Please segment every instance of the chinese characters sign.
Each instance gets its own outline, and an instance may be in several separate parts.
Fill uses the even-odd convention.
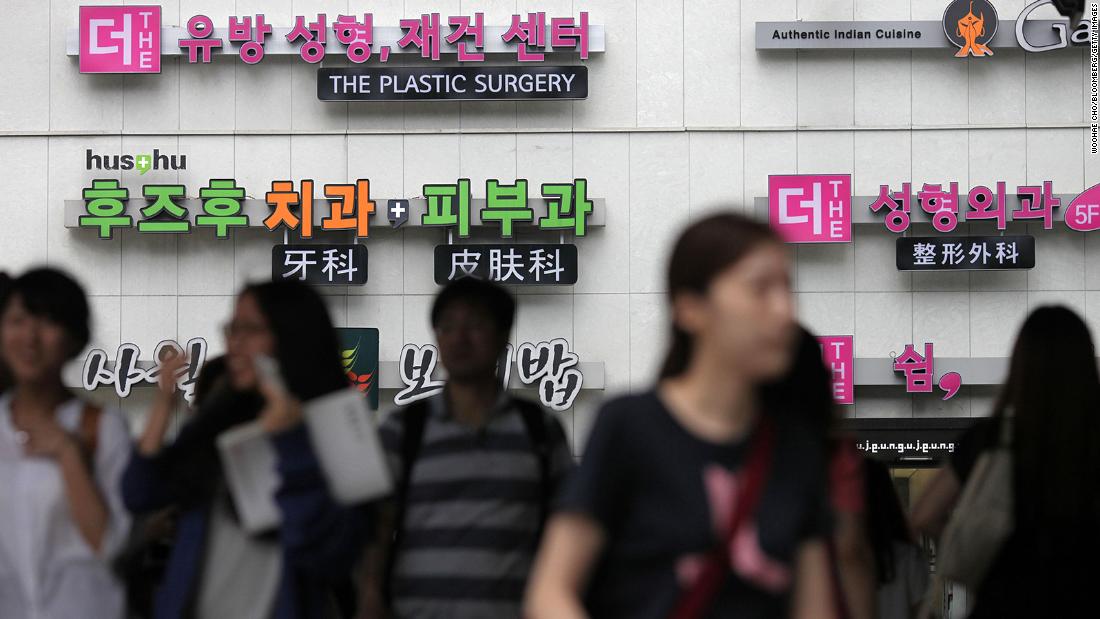
[[[590,52],[603,52],[604,43],[603,27],[590,25],[587,11],[575,16],[551,16],[544,12],[513,14],[507,26],[486,26],[483,13],[445,16],[434,12],[400,20],[396,26],[375,26],[373,13],[294,15],[292,27],[274,27],[263,14],[233,15],[217,27],[212,18],[199,14],[189,16],[184,27],[160,27],[160,7],[80,7],[79,44],[68,44],[68,55],[79,55],[82,72],[86,62],[95,63],[113,47],[125,48],[139,54],[148,53],[148,61],[158,72],[161,54],[184,56],[189,63],[210,63],[215,55],[234,54],[246,65],[259,64],[267,54],[296,55],[304,62],[315,64],[338,55],[357,65],[370,61],[386,63],[393,54],[414,55],[437,62],[445,55],[464,63],[483,63],[488,54],[509,54],[522,63],[544,62],[546,53],[574,53],[582,60],[588,59]],[[140,72],[134,63],[123,64],[121,55],[112,60],[114,72]],[[89,30],[103,34],[87,45]],[[153,12],[145,22],[140,11]]]
[[[786,241],[793,243],[842,243],[851,241],[851,175],[769,175],[769,220]]]
[[[93,349],[87,354],[81,374],[82,384],[85,390],[93,390],[102,385],[112,385],[120,398],[128,397],[132,386],[139,383],[157,383],[160,375],[160,362],[166,359],[166,355],[187,354],[187,363],[176,373],[175,384],[188,402],[192,402],[194,386],[199,373],[206,360],[207,342],[201,338],[193,338],[187,342],[185,349],[181,349],[177,343],[167,340],[160,342],[154,350],[153,356],[155,363],[152,367],[143,369],[139,366],[140,348],[133,343],[125,343],[118,347],[113,367],[107,367],[108,358],[105,350]]]
[[[934,366],[933,343],[924,343],[924,355],[917,352],[912,344],[906,344],[902,354],[893,359],[893,370],[904,374],[906,381],[906,393],[932,393],[934,385]],[[949,372],[941,375],[938,380],[938,386],[944,393],[943,400],[947,400],[955,396],[958,392],[962,383],[960,374],[956,372]]]
[[[366,396],[372,409],[377,410],[379,402],[379,331],[375,328],[341,328],[337,329],[341,344],[341,356],[343,367],[351,384]]]
[[[404,67],[400,68],[322,68],[318,70],[317,93],[318,99],[328,101],[473,100],[569,100],[586,98],[588,91],[587,68],[583,66],[509,66],[480,67],[429,68]]]
[[[368,278],[368,254],[367,247],[361,244],[337,245],[286,245],[280,244],[273,247],[272,254],[272,280],[293,279],[317,285],[364,285]]]
[[[161,58],[161,6],[81,6],[79,10],[79,69],[81,73],[159,73]]]
[[[435,282],[440,285],[462,277],[473,277],[510,285],[574,285],[578,278],[578,256],[576,246],[571,244],[548,245],[516,244],[502,245],[440,245],[435,248],[434,270]]]
[[[523,385],[534,386],[543,405],[555,411],[563,411],[572,406],[583,385],[583,376],[577,367],[580,359],[571,349],[567,340],[559,338],[536,343],[526,342],[515,348],[509,344],[498,363],[498,376],[506,388],[509,384],[513,363],[519,380]],[[440,355],[436,346],[408,344],[402,349],[399,362],[402,383],[406,386],[394,397],[394,403],[399,406],[405,406],[413,402],[433,396],[441,392],[446,382],[432,378]]]
[[[898,270],[909,271],[959,270],[1001,270],[1034,268],[1035,262],[1035,252],[1034,237],[1027,235],[1015,236],[919,237],[899,237],[896,242],[896,262]]]
[[[822,348],[823,360],[831,376],[831,392],[835,403],[847,405],[854,403],[854,353],[853,336],[818,336],[818,341]]]

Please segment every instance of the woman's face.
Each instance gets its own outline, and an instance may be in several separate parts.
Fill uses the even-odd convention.
[[[777,377],[785,371],[791,361],[795,322],[790,277],[790,263],[786,249],[778,243],[766,243],[749,252],[739,261],[722,272],[714,279],[705,295],[688,295],[678,301],[676,311],[679,325],[694,337],[696,354],[704,350],[713,358],[737,371],[749,380],[760,381]]]
[[[64,327],[47,318],[31,314],[26,308],[21,298],[17,294],[9,302],[0,317],[0,349],[4,363],[16,383],[38,383],[58,376],[73,351],[70,337]]]
[[[232,319],[225,327],[226,349],[226,361],[229,378],[234,388],[240,390],[254,389],[257,384],[257,374],[252,360],[258,355],[274,356],[275,338],[269,327],[267,321],[254,297],[247,293],[238,297]]]

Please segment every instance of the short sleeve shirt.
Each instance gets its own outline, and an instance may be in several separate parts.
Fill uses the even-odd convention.
[[[559,498],[558,510],[583,513],[594,519],[605,532],[606,542],[585,597],[592,617],[666,617],[705,565],[705,556],[719,544],[736,499],[750,445],[750,440],[720,444],[699,439],[679,424],[654,392],[617,399],[601,408],[578,469]],[[798,428],[777,425],[769,477],[754,514],[746,521],[731,545],[732,568],[708,616],[739,619],[786,616],[793,575],[793,561],[800,543],[828,532],[823,444]]]

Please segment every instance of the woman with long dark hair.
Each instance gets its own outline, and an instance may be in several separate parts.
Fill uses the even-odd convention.
[[[779,420],[760,403],[759,386],[782,375],[791,362],[794,328],[787,249],[768,226],[734,214],[718,214],[698,221],[683,232],[672,251],[668,274],[672,344],[658,383],[646,393],[614,399],[601,408],[576,475],[571,479],[547,528],[528,591],[528,616],[561,619],[581,617],[832,617],[825,544],[823,456],[819,437],[791,419]]]
[[[300,403],[349,386],[339,356],[338,339],[322,299],[307,285],[286,281],[249,285],[239,295],[231,321],[226,326],[226,378],[211,387],[206,399],[172,444],[163,445],[164,424],[142,438],[125,474],[123,492],[128,507],[139,514],[176,504],[180,509],[176,542],[156,604],[156,617],[319,618],[339,616],[339,603],[365,536],[366,518],[361,509],[340,507],[330,496],[301,418]],[[276,450],[281,485],[276,498],[281,518],[279,529],[252,536],[240,526],[227,492],[215,440],[223,431],[256,419],[269,434]],[[255,359],[267,355],[278,362],[285,388],[274,386],[261,373]]]
[[[862,457],[851,438],[839,432],[836,427],[840,412],[833,399],[831,375],[823,360],[821,345],[816,337],[805,328],[798,327],[792,364],[782,378],[766,385],[762,390],[763,405],[779,420],[789,419],[802,425],[818,440],[827,458],[828,482],[828,503],[831,510],[833,528],[828,544],[832,582],[838,615],[847,619],[872,619],[875,615],[875,587],[871,551],[867,535]]]
[[[918,502],[912,517],[916,529],[939,536],[981,453],[999,444],[1003,420],[1010,415],[1014,479],[1014,531],[1006,540],[978,591],[972,617],[1010,617],[1073,616],[1094,605],[1095,571],[1084,568],[1100,557],[1100,380],[1095,349],[1088,328],[1077,314],[1062,306],[1044,306],[1033,311],[1022,326],[1015,343],[1008,376],[989,419],[978,424],[963,437],[949,464],[936,476]]]
[[[915,617],[929,582],[929,566],[920,547],[915,540],[896,490],[888,468],[880,462],[868,459],[864,464],[864,472],[867,514],[867,529],[873,554],[877,589],[878,619],[908,619]]]
[[[129,453],[129,430],[119,410],[101,408],[78,398],[65,387],[61,369],[84,349],[90,339],[90,314],[86,296],[77,282],[54,268],[32,269],[12,281],[6,298],[0,305],[0,353],[12,383],[0,399],[0,617],[90,617],[120,619],[126,614],[123,588],[110,569],[110,561],[124,545],[131,520],[119,495],[119,481]]]

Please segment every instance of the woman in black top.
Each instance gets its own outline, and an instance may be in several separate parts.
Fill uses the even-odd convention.
[[[1100,554],[1100,381],[1095,350],[1088,328],[1078,315],[1065,307],[1047,307],[1036,309],[1025,322],[1015,343],[1009,375],[990,419],[981,422],[965,434],[950,463],[932,481],[913,512],[914,528],[936,536],[941,532],[981,453],[999,443],[1001,421],[1008,412],[1013,416],[1013,432],[1015,528],[1000,551],[979,590],[971,617],[1058,617],[1093,616],[1095,571],[1089,568]]]
[[[779,377],[790,365],[795,329],[787,249],[770,228],[737,215],[723,213],[699,221],[683,232],[672,253],[668,282],[672,320],[672,344],[659,382],[650,392],[614,399],[601,408],[578,471],[568,483],[547,529],[528,592],[528,617],[562,619],[585,617],[830,617],[832,607],[825,544],[824,459],[820,437],[795,420],[766,414],[757,394],[762,383]],[[682,613],[686,599],[702,600],[693,612]],[[699,596],[700,582],[716,583],[708,595]],[[745,487],[761,486],[760,493],[745,493]],[[738,527],[731,514],[745,512]],[[754,507],[738,511],[738,502]]]

